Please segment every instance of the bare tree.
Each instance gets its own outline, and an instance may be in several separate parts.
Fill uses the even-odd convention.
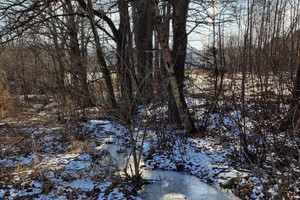
[[[73,92],[74,97],[78,104],[85,107],[90,105],[92,104],[89,92],[89,88],[87,82],[87,70],[83,63],[83,59],[82,55],[80,48],[78,33],[79,22],[77,17],[73,14],[76,12],[70,0],[65,0],[65,3],[64,8],[65,12],[69,14],[66,18],[66,23],[67,31],[69,38],[70,55],[72,78],[72,84],[74,85]]]
[[[107,89],[108,97],[110,105],[112,108],[116,108],[117,106],[116,100],[115,98],[113,85],[111,79],[109,70],[105,59],[104,54],[102,50],[98,33],[95,22],[94,15],[94,11],[92,2],[89,0],[88,2],[88,6],[87,8],[90,21],[94,37],[97,55],[98,62],[101,66],[101,70],[103,74]]]

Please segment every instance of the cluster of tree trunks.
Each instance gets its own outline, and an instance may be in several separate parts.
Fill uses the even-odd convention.
[[[170,83],[170,87],[179,113],[180,119],[182,120],[186,133],[192,133],[196,132],[196,129],[191,118],[191,116],[185,100],[181,85],[183,81],[180,82],[180,77],[185,74],[180,74],[180,70],[182,70],[182,66],[180,62],[177,65],[177,59],[173,60],[172,54],[170,48],[168,44],[168,37],[164,34],[162,22],[159,13],[158,7],[155,0],[148,0],[150,10],[155,28],[157,32],[160,45],[162,49],[162,53],[164,61],[164,66],[168,74],[168,78]],[[176,47],[179,49],[174,48],[174,59],[176,55],[183,56],[178,54],[184,54],[183,65],[185,60],[185,55],[186,47],[184,50],[180,47]],[[183,16],[187,16],[188,5],[188,1],[181,0],[179,5],[182,6],[181,8],[185,9]],[[186,35],[185,28],[183,28],[184,33],[181,28],[177,27],[179,33],[183,33],[180,39],[185,39],[184,43],[180,42],[180,45],[186,45]],[[177,20],[183,23],[187,23],[181,20]],[[180,38],[177,34],[176,39]],[[181,18],[187,18],[183,17]]]

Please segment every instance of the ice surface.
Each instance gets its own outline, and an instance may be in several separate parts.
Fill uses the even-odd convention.
[[[151,179],[158,180],[151,184],[147,184],[142,192],[141,191],[140,197],[145,200],[149,199],[150,200],[155,199],[159,200],[160,199],[167,200],[167,199],[171,200],[175,199],[206,200],[227,200],[231,199],[223,193],[217,189],[202,182],[201,182],[199,178],[189,175],[186,173],[169,171],[155,170],[150,171],[146,170],[143,170],[143,174],[146,179]]]

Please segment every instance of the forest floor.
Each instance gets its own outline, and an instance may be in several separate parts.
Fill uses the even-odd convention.
[[[133,189],[124,182],[117,172],[117,164],[109,161],[111,161],[111,157],[105,148],[99,148],[104,141],[101,137],[110,131],[89,121],[83,121],[79,118],[73,118],[71,122],[63,124],[57,123],[57,104],[50,101],[32,97],[32,101],[28,101],[22,106],[23,110],[18,117],[1,120],[0,127],[1,150],[0,165],[1,176],[0,177],[0,199],[85,199],[89,198],[94,199],[138,199],[131,195]],[[116,128],[121,127],[111,122],[112,123],[107,125]],[[90,117],[95,117],[92,113]],[[94,111],[91,109],[90,114]]]
[[[140,199],[134,195],[135,189],[117,172],[118,166],[107,153],[107,149],[98,147],[106,142],[102,136],[110,134],[128,142],[127,130],[117,123],[99,117],[99,112],[95,107],[88,110],[84,119],[80,117],[80,111],[69,112],[69,120],[65,123],[61,124],[57,122],[58,116],[58,104],[42,96],[36,96],[22,102],[21,109],[15,117],[2,119],[0,123],[0,173],[0,199]],[[198,177],[204,182],[217,186],[226,192],[244,199],[276,199],[280,188],[276,178],[284,182],[284,177],[289,177],[293,173],[277,178],[282,171],[269,168],[277,162],[267,162],[260,168],[256,165],[245,162],[240,143],[239,128],[236,121],[240,118],[240,112],[235,109],[230,109],[225,112],[220,110],[210,115],[205,137],[199,134],[186,138],[181,131],[174,131],[171,127],[158,131],[150,126],[148,130],[143,152],[145,163],[142,167],[147,168],[180,171],[184,171]],[[187,100],[198,126],[203,124],[199,117],[205,115],[205,101],[201,99],[202,93],[197,92],[194,86],[190,91]],[[293,199],[300,199],[300,189],[299,173],[299,166],[295,165],[293,169],[297,180],[287,186],[286,193]],[[143,136],[143,128],[136,128],[136,135]],[[246,123],[250,130],[254,125],[249,119]],[[137,145],[142,144],[142,138],[137,137]],[[279,133],[278,137],[288,138],[283,133]],[[140,109],[141,113],[153,111]],[[210,88],[204,88],[203,92],[209,92]],[[259,121],[259,119],[253,118],[253,121]],[[275,178],[269,174],[274,173]]]

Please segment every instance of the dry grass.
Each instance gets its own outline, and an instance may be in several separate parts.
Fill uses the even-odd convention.
[[[13,98],[12,97],[8,90],[1,85],[0,86],[0,117],[3,119],[8,117],[12,117],[17,115],[20,111],[20,108],[18,102]]]
[[[68,153],[73,154],[80,153],[78,152],[83,152],[91,154],[93,154],[94,150],[94,149],[91,142],[88,140],[84,140],[84,141],[73,139],[71,142],[71,148],[70,148]]]
[[[186,71],[185,70],[184,75],[187,76],[191,74],[194,74],[199,76],[202,75],[206,75],[210,73],[210,71],[204,70],[193,70],[191,71]]]

